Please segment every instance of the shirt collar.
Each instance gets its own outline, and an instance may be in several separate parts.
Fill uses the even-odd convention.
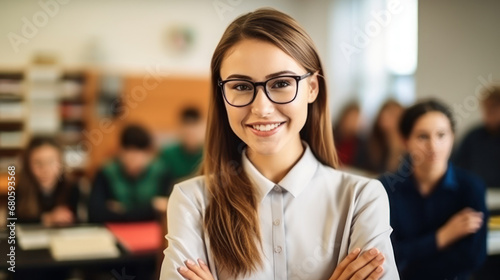
[[[457,190],[459,185],[458,181],[456,177],[455,170],[451,162],[448,162],[447,170],[443,176],[438,182],[436,189],[452,190]],[[411,176],[411,180],[407,180],[408,184],[413,188],[417,189],[417,184],[416,179],[412,173]]]
[[[262,175],[246,156],[246,148],[242,154],[242,162],[243,168],[249,178],[255,186],[258,191],[258,199],[261,203],[265,197],[270,192],[272,188],[278,185],[293,195],[291,196],[296,197],[302,192],[314,175],[318,167],[319,163],[306,142],[302,141],[303,146],[305,147],[305,151],[299,160],[277,185]]]

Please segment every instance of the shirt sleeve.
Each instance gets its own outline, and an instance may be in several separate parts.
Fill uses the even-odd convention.
[[[403,240],[398,239],[396,234],[393,234],[392,239],[395,253],[398,257],[398,265],[400,270],[403,271],[407,266],[409,264],[415,261],[435,255],[438,251],[437,252],[436,235],[436,231],[432,231],[427,233],[416,238],[409,239]]]
[[[195,261],[199,258],[208,264],[213,275],[215,271],[212,263],[208,261],[205,243],[204,241],[203,218],[201,207],[198,207],[194,202],[194,198],[185,193],[181,187],[176,185],[169,199],[167,214],[167,223],[168,233],[166,237],[169,246],[164,250],[164,257],[161,269],[160,280],[176,280],[174,279],[184,280],[177,270],[180,266],[184,266],[184,262],[188,259]]]
[[[395,261],[393,250],[390,237],[392,230],[390,223],[390,219],[389,204],[386,192],[380,182],[376,180],[371,180],[368,184],[361,189],[358,194],[355,203],[355,210],[350,238],[351,242],[349,248],[349,253],[356,248],[361,248],[362,252],[366,251],[372,248],[376,248],[383,253],[385,257],[385,261],[383,265],[384,273],[380,279],[387,280],[398,280],[399,276]]]
[[[456,275],[465,272],[473,271],[479,268],[485,260],[487,255],[487,230],[488,212],[485,201],[485,184],[479,178],[470,181],[467,187],[468,192],[464,193],[464,199],[466,200],[465,207],[469,207],[477,211],[483,212],[483,223],[479,231],[464,238],[458,241],[439,253],[436,257],[437,261],[430,264],[436,271],[440,271],[444,275]]]

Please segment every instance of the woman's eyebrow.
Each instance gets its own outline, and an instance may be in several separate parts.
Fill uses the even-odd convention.
[[[288,74],[295,75],[296,75],[296,73],[290,70],[284,70],[282,71],[276,72],[265,76],[266,79],[268,79],[279,76]],[[253,80],[250,76],[239,74],[231,74],[231,75],[226,78],[229,79],[240,79]]]
[[[266,78],[267,79],[268,79],[279,76],[287,74],[296,75],[296,73],[290,70],[284,70],[282,71],[281,71],[267,75]]]

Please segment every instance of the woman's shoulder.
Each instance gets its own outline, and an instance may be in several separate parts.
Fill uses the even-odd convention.
[[[203,175],[199,175],[179,182],[174,185],[174,191],[176,188],[178,189],[184,193],[189,194],[194,194],[202,192],[206,191],[205,190],[205,176]]]
[[[200,208],[204,208],[207,203],[208,194],[206,188],[204,175],[200,175],[180,182],[174,185],[172,193],[170,196],[169,201],[179,203],[183,201],[193,203]]]
[[[324,165],[321,165],[320,172],[324,172],[326,176],[328,176],[329,179],[342,182],[344,183],[367,184],[374,182],[372,181],[377,181],[377,180],[351,172],[332,168],[332,167]]]
[[[375,179],[355,174],[349,172],[336,169],[322,165],[321,171],[326,176],[326,180],[335,186],[339,191],[344,192],[349,192],[353,194],[358,194],[361,192],[370,192],[381,193],[385,191],[380,181]]]
[[[483,192],[486,187],[484,180],[478,175],[468,170],[452,165],[451,167],[453,171],[453,173],[459,185],[463,188],[474,190],[482,190]]]

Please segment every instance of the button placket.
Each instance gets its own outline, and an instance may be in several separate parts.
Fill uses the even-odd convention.
[[[286,244],[284,224],[283,203],[283,196],[284,194],[282,188],[277,185],[273,188],[272,197],[272,210],[273,232],[273,247],[274,255],[273,253],[274,265],[274,273],[275,279],[287,279],[286,251],[285,249]]]

